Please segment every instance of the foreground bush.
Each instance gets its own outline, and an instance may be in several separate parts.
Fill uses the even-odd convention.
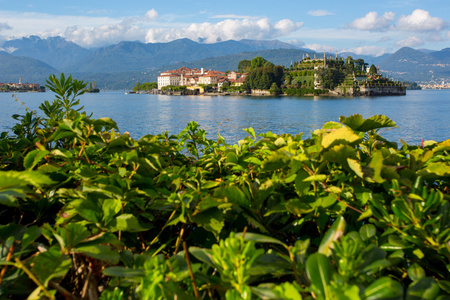
[[[17,121],[12,134],[2,132],[0,140],[0,283],[0,298],[34,299],[333,299],[447,299],[450,295],[450,209],[449,205],[450,139],[440,143],[427,142],[422,146],[398,145],[382,138],[377,130],[396,126],[394,122],[383,115],[364,119],[358,115],[340,118],[340,123],[328,122],[307,140],[298,135],[255,134],[252,128],[245,129],[249,136],[235,145],[228,145],[219,135],[216,141],[206,138],[206,133],[193,121],[177,136],[166,133],[134,140],[126,133],[120,135],[115,122],[108,118],[94,120],[80,110],[77,99],[86,84],[70,78],[52,76],[47,87],[58,97],[53,103],[45,102],[40,107],[43,117],[28,110],[24,116],[14,116]]]

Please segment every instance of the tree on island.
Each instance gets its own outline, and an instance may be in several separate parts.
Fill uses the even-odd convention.
[[[144,91],[149,91],[157,88],[158,86],[157,82],[148,82],[141,84],[138,80],[135,87],[133,87],[133,92]]]
[[[372,64],[369,69],[369,75],[376,75],[377,73],[377,67],[376,69],[375,65]]]
[[[253,70],[257,68],[264,67],[274,66],[274,64],[268,61],[262,57],[261,56],[257,56],[251,60],[251,68],[249,69]]]
[[[244,84],[247,90],[256,89],[268,90],[272,87],[274,82],[279,88],[283,82],[284,72],[284,68],[281,66],[275,66],[269,62],[271,65],[264,67],[259,67],[253,70],[246,76]]]
[[[238,72],[241,73],[245,73],[250,71],[251,65],[251,61],[249,60],[243,60],[239,62],[238,67]]]

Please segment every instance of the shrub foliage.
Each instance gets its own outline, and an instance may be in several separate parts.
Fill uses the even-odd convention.
[[[256,134],[252,128],[247,128],[248,137],[234,145],[228,145],[220,135],[214,140],[205,138],[206,132],[194,121],[176,136],[166,133],[145,136],[136,141],[126,133],[120,134],[115,122],[109,118],[93,119],[82,111],[76,98],[82,93],[83,83],[61,75],[60,79],[51,76],[47,86],[57,95],[55,101],[40,105],[41,115],[31,111],[14,118],[18,121],[11,133],[2,133],[0,139],[0,298],[57,299],[378,299],[447,299],[450,295],[450,247],[449,162],[450,140],[414,146],[389,142],[379,135],[379,129],[397,126],[389,118],[379,115],[364,119],[359,115],[340,118],[339,122],[329,122],[306,139],[299,135]]]

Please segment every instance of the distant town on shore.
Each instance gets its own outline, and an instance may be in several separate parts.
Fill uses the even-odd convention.
[[[18,83],[1,83],[0,81],[0,92],[45,92],[45,87],[40,85],[36,83],[22,83],[22,79],[20,78]]]

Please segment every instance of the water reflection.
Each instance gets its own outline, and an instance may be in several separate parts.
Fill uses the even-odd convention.
[[[81,97],[81,102],[87,112],[93,112],[93,118],[110,117],[116,121],[121,131],[128,131],[135,139],[147,134],[156,134],[168,131],[173,134],[177,134],[191,121],[196,121],[209,133],[207,137],[215,139],[219,130],[229,143],[234,143],[248,135],[241,128],[253,127],[257,133],[271,131],[278,134],[285,133],[295,134],[303,132],[305,137],[310,136],[310,132],[321,127],[328,121],[339,121],[339,117],[360,114],[365,118],[377,114],[384,114],[394,120],[399,128],[382,133],[386,138],[397,141],[401,138],[409,143],[419,144],[422,139],[442,140],[450,138],[450,117],[450,91],[408,91],[407,96],[397,97],[328,98],[324,97],[244,97],[222,96],[190,96],[126,95],[122,92],[102,92],[98,94],[86,94]],[[7,93],[0,93],[1,108],[0,113],[0,131],[9,130],[15,121],[10,116],[16,113],[22,113],[26,110]],[[41,102],[53,98],[52,93],[25,93],[17,95],[29,108],[36,110]]]

